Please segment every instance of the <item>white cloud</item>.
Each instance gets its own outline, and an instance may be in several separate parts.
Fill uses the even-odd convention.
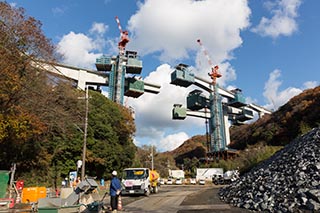
[[[160,93],[156,95],[152,94],[145,94],[138,98],[140,99],[130,99],[129,104],[132,105],[137,112],[137,116],[136,119],[140,127],[145,128],[164,128],[177,126],[177,122],[173,124],[172,120],[171,115],[173,104],[178,103],[183,103],[185,106],[185,99],[190,89],[188,88],[181,87],[170,84],[171,78],[170,80],[171,73],[174,69],[167,64],[163,64],[154,71],[149,74],[144,80],[146,82],[156,84],[160,84],[161,88]],[[153,131],[144,131],[150,133],[154,136]]]
[[[166,137],[160,140],[159,145],[160,143],[159,147],[161,148],[163,148],[159,150],[161,151],[168,151],[173,150],[180,146],[183,142],[190,138],[185,132],[178,132],[180,133],[173,134]]]
[[[11,7],[16,8],[17,7],[17,3],[13,2],[11,3],[9,3]]]
[[[92,28],[88,31],[92,34],[95,34],[96,33],[100,35],[102,35],[108,30],[108,26],[102,23],[99,23],[95,22],[92,24]]]
[[[303,84],[304,89],[308,89],[313,88],[319,86],[319,82],[315,81],[308,81]]]
[[[92,52],[98,48],[95,44],[94,40],[93,40],[84,34],[80,33],[77,34],[73,32],[71,32],[68,34],[63,36],[63,37],[60,41],[57,46],[57,52],[63,55],[63,63],[70,64],[74,66],[77,66],[87,68],[92,67],[92,66],[95,62],[96,58],[100,56],[102,54],[96,54]]]
[[[141,4],[139,9],[136,14],[131,17],[129,21],[129,30],[132,34],[129,45],[133,45],[142,54],[159,53],[161,61],[170,61],[189,57],[189,51],[199,51],[200,49],[196,41],[199,37],[206,47],[214,63],[219,63],[231,57],[230,52],[241,45],[242,41],[239,32],[249,25],[249,19],[250,11],[246,0],[217,0],[213,1],[207,0],[200,1],[186,0],[146,0],[144,4]]]
[[[183,130],[186,131],[201,127],[205,123],[201,119],[191,118],[186,118],[186,121],[182,121],[172,120],[172,114],[173,104],[182,104],[186,107],[186,97],[193,88],[186,88],[177,86],[170,84],[171,78],[170,76],[174,69],[167,64],[163,64],[154,71],[149,74],[144,80],[146,82],[155,84],[160,83],[161,87],[160,93],[156,95],[152,94],[144,94],[137,99],[128,98],[128,104],[134,108],[136,113],[136,124],[137,128],[136,137],[140,145],[144,141],[150,144],[156,145],[158,150],[166,151],[173,146],[179,146],[181,143],[181,136],[187,135],[187,133],[171,134],[167,132],[175,132]],[[163,145],[170,139],[171,141],[171,146]],[[175,140],[174,137],[178,137]]]
[[[58,7],[52,8],[52,11],[53,15],[58,16],[63,15],[67,9],[68,8],[64,6],[62,7]]]
[[[279,90],[282,83],[283,82],[278,79],[281,77],[281,71],[277,69],[270,73],[268,81],[265,83],[264,92],[263,94],[266,99],[268,103],[268,104],[264,106],[269,109],[277,110],[278,108],[286,103],[293,97],[299,94],[305,89],[316,87],[319,84],[315,81],[309,81],[304,83],[303,87],[299,88],[291,87],[289,87],[281,91]]]
[[[185,141],[190,138],[185,132],[180,132],[172,134],[165,136],[165,134],[163,131],[159,131],[153,128],[147,130],[151,132],[149,133],[154,135],[153,136],[151,140],[149,138],[148,143],[148,145],[152,145],[156,146],[157,150],[160,152],[170,151],[175,149],[181,145]],[[137,146],[141,146],[145,144],[145,143],[142,142],[137,140],[137,138],[134,139],[134,144]]]
[[[110,41],[104,39],[104,35],[108,30],[108,26],[102,23],[94,22],[90,30],[88,35],[81,33],[70,32],[66,35],[64,35],[60,41],[57,46],[57,52],[63,56],[63,63],[75,66],[86,68],[94,68],[94,64],[97,58],[103,54],[97,52],[102,52],[104,47],[108,44],[110,44]]]
[[[264,4],[270,11],[274,15],[270,18],[262,17],[258,25],[252,29],[252,31],[259,34],[263,36],[269,36],[273,38],[276,38],[282,35],[289,36],[296,31],[297,31],[298,27],[297,22],[296,24],[296,19],[298,15],[297,11],[301,3],[301,0],[278,0],[274,2],[269,1]]]

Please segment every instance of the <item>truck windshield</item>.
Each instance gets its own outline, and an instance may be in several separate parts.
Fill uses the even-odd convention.
[[[142,179],[146,177],[146,173],[145,170],[125,170],[125,179]]]

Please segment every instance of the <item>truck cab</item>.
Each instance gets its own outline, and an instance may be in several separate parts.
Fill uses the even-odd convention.
[[[128,169],[124,169],[122,181],[123,186],[121,194],[125,195],[136,194],[148,195],[151,193],[157,193],[158,191],[158,180],[159,176],[158,173],[147,168],[126,168]]]

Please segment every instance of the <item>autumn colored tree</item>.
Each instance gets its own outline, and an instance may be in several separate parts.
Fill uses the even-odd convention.
[[[23,151],[23,146],[27,143],[35,139],[45,131],[46,127],[38,116],[30,111],[25,101],[38,94],[41,95],[41,87],[35,88],[34,85],[41,85],[45,82],[42,74],[35,72],[31,64],[35,59],[52,60],[53,51],[53,47],[43,34],[40,28],[41,24],[33,18],[25,16],[23,8],[14,8],[5,2],[0,2],[0,82],[0,143],[2,152],[0,154],[1,161],[0,168],[8,168],[11,163],[19,161],[19,159],[26,154]]]
[[[77,160],[81,159],[83,141],[84,137],[83,132],[85,109],[84,101],[78,98],[84,96],[84,92],[74,88],[72,83],[60,76],[54,76],[46,72],[43,64],[49,65],[55,62],[54,47],[44,35],[41,29],[41,23],[33,18],[26,15],[24,8],[15,8],[4,2],[0,2],[0,151],[0,169],[8,170],[13,162],[17,164],[16,178],[25,180],[27,185],[35,185],[58,186],[62,178],[66,177],[70,171],[75,170]],[[135,150],[132,138],[135,131],[134,122],[128,110],[112,102],[99,93],[90,91],[87,154],[87,162],[86,175],[102,177],[113,169],[119,169],[131,165]]]

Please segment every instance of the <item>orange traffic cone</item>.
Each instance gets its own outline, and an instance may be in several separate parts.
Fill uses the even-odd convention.
[[[118,203],[117,210],[122,210],[122,200],[120,195],[118,198]]]

